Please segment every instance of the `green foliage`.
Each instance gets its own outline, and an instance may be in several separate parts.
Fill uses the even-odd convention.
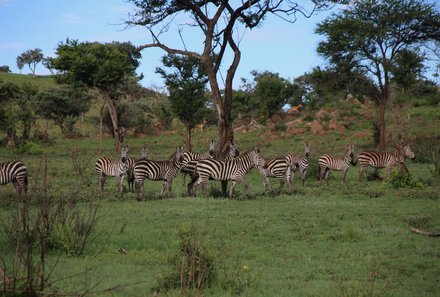
[[[5,65],[2,65],[1,67],[0,65],[0,72],[9,73],[12,71],[10,69],[9,66]]]
[[[418,188],[422,187],[422,184],[413,177],[411,173],[406,173],[399,171],[393,171],[387,183],[391,185],[392,187],[396,189],[408,187],[413,188]]]
[[[157,68],[156,72],[162,76],[168,89],[171,107],[174,113],[185,125],[188,129],[192,129],[197,124],[202,121],[204,115],[203,110],[206,105],[206,100],[205,96],[206,90],[206,85],[208,81],[206,73],[200,60],[190,57],[175,55],[162,56],[162,63],[168,70],[161,68]]]
[[[199,295],[202,290],[211,286],[214,282],[216,278],[216,274],[214,266],[214,261],[212,257],[203,245],[202,239],[193,225],[188,229],[181,229],[179,233],[179,251],[170,261],[172,271],[167,275],[159,279],[159,284],[157,288],[160,292],[161,290],[180,289],[185,291],[190,290],[198,293]]]
[[[36,108],[37,106],[37,113],[47,120],[53,120],[60,128],[64,136],[68,137],[72,137],[76,135],[74,128],[75,123],[79,116],[87,111],[90,105],[92,98],[90,94],[83,89],[66,86],[63,86],[58,88],[51,88],[43,91],[38,94]]]
[[[15,150],[18,154],[22,154],[35,155],[35,156],[40,155],[43,153],[43,149],[41,145],[32,141],[29,141],[24,144],[15,149]]]

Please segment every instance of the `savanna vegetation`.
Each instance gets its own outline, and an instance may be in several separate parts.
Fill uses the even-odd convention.
[[[416,296],[438,296],[440,211],[439,199],[440,183],[440,96],[438,82],[425,78],[429,50],[438,42],[438,9],[435,5],[412,1],[362,1],[318,24],[316,32],[326,37],[317,50],[330,61],[325,67],[316,67],[291,81],[270,70],[251,73],[252,79],[243,79],[240,89],[232,90],[232,83],[241,53],[232,36],[234,23],[256,29],[271,13],[305,13],[300,8],[285,0],[281,6],[266,6],[260,1],[251,1],[235,8],[222,3],[211,21],[203,9],[206,3],[189,1],[175,7],[159,1],[132,1],[138,9],[127,24],[147,26],[154,38],[156,28],[163,28],[163,21],[177,13],[190,13],[206,35],[204,53],[169,48],[156,37],[153,43],[136,48],[130,43],[91,43],[68,39],[58,44],[56,57],[44,57],[38,48],[18,55],[17,66],[31,68],[32,76],[11,73],[5,64],[0,72],[0,162],[19,159],[26,164],[29,173],[28,194],[17,199],[12,184],[0,186],[0,292],[6,296]],[[115,178],[108,177],[104,192],[100,193],[94,164],[101,155],[118,159],[121,146],[128,145],[130,157],[141,157],[141,145],[147,145],[150,160],[167,160],[179,145],[197,152],[206,152],[211,139],[217,140],[219,150],[231,137],[242,153],[257,147],[265,157],[283,156],[290,153],[302,154],[304,142],[311,144],[310,163],[304,187],[296,175],[292,193],[285,187],[279,195],[264,193],[262,176],[255,168],[245,176],[251,195],[247,196],[239,185],[233,199],[223,197],[224,183],[210,181],[207,196],[188,197],[185,183],[179,172],[173,183],[174,199],[159,199],[162,182],[146,181],[139,202],[124,182],[124,192],[117,192]],[[416,158],[395,169],[387,180],[384,172],[370,169],[364,182],[358,179],[358,166],[350,167],[345,185],[338,171],[330,173],[329,186],[317,180],[317,159],[324,153],[341,156],[347,144],[355,144],[355,153],[380,147],[389,150],[399,141],[410,142]],[[156,71],[165,80],[166,93],[142,87],[134,71],[141,56],[150,47],[161,47],[166,53]],[[224,52],[229,47],[234,52],[224,90],[220,90],[217,79]],[[38,77],[32,69],[41,62],[58,74]],[[220,19],[227,22],[224,30],[213,30]],[[376,30],[371,20],[378,20],[383,30]],[[324,8],[329,2],[324,1],[315,8]],[[390,10],[395,18],[384,17]],[[408,30],[394,31],[399,25]],[[408,13],[397,17],[396,11]]]

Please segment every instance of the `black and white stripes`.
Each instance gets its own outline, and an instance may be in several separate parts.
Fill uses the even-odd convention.
[[[351,144],[346,147],[344,157],[336,157],[326,154],[319,157],[318,164],[319,167],[318,176],[321,183],[324,177],[328,186],[328,178],[330,170],[337,171],[342,171],[342,180],[345,184],[346,175],[351,163],[352,165],[356,165],[354,149],[355,151],[355,145]]]
[[[302,184],[304,187],[305,181],[305,177],[309,164],[310,150],[310,146],[308,142],[307,141],[304,145],[304,152],[302,156],[298,156],[290,155],[291,161],[290,159],[292,175],[292,180],[294,177],[294,172],[298,172],[297,171],[301,173],[301,178]]]
[[[116,176],[116,183],[117,189],[122,192],[122,185],[124,176],[128,170],[129,166],[127,159],[128,151],[128,146],[124,146],[121,150],[121,156],[119,160],[114,160],[106,157],[102,157],[97,161],[95,165],[95,169],[98,175],[99,181],[99,186],[101,193],[104,189],[105,181],[107,176]]]
[[[134,170],[136,194],[138,200],[140,200],[140,193],[144,183],[144,180],[147,179],[157,181],[162,180],[164,181],[162,189],[160,195],[161,198],[166,188],[168,191],[168,195],[171,196],[172,195],[171,190],[172,182],[177,172],[180,168],[184,157],[184,151],[182,147],[176,149],[176,152],[172,154],[169,160],[162,161],[146,160],[140,160],[136,162],[134,166]]]
[[[0,164],[0,184],[3,185],[12,182],[15,187],[16,191],[16,196],[18,199],[23,191],[25,196],[27,195],[28,175],[26,166],[20,161],[8,161]]]
[[[387,170],[388,177],[390,177],[392,170],[395,166],[405,162],[405,158],[415,159],[415,154],[411,149],[409,144],[394,144],[395,150],[391,152],[374,152],[366,151],[359,154],[358,158],[360,166],[359,174],[359,178],[362,179],[365,171],[368,166],[371,166],[375,168],[386,168]]]
[[[211,159],[200,160],[196,167],[196,173],[198,177],[197,181],[193,184],[192,193],[195,197],[196,192],[195,190],[198,185],[202,186],[203,191],[205,191],[205,186],[209,179],[224,181],[232,181],[232,184],[230,188],[229,197],[233,196],[234,189],[237,182],[242,183],[246,190],[249,188],[243,179],[244,175],[252,168],[255,167],[259,168],[264,165],[264,159],[261,157],[259,149],[254,149],[243,154],[230,161],[219,161]]]
[[[148,159],[148,151],[146,145],[143,145],[141,148],[141,158],[139,159],[128,157],[127,160],[129,168],[127,172],[128,191],[134,192],[134,184],[135,180],[134,173],[134,164],[139,160],[144,160]]]

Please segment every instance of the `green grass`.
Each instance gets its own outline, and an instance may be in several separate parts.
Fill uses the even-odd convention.
[[[238,194],[235,200],[210,197],[185,198],[185,187],[179,175],[173,185],[174,199],[158,200],[161,182],[145,182],[141,203],[137,202],[133,193],[116,194],[114,180],[109,178],[103,198],[99,198],[93,167],[97,154],[98,141],[93,139],[59,140],[51,147],[41,147],[41,154],[17,154],[15,150],[1,148],[3,159],[19,157],[30,167],[31,189],[42,183],[40,159],[49,156],[48,181],[49,189],[58,195],[68,195],[77,189],[79,199],[101,199],[102,205],[100,212],[102,216],[94,233],[97,237],[87,249],[83,257],[61,255],[51,279],[64,292],[75,292],[95,285],[94,292],[121,285],[118,289],[112,292],[112,296],[151,296],[160,276],[167,273],[171,268],[168,259],[178,251],[178,231],[193,225],[201,236],[206,250],[213,255],[218,275],[214,286],[205,290],[203,294],[209,296],[436,296],[440,286],[435,280],[440,271],[438,263],[440,246],[438,239],[410,233],[409,227],[414,226],[428,230],[440,230],[440,208],[438,197],[439,183],[433,183],[426,165],[409,162],[409,168],[415,177],[423,183],[430,180],[432,185],[417,189],[393,189],[384,182],[357,182],[357,168],[350,169],[346,186],[340,183],[340,173],[332,173],[329,188],[310,175],[306,181],[306,187],[302,188],[297,175],[293,195],[264,196],[261,176],[254,169],[246,178],[251,187],[252,198],[244,199],[242,187],[238,186]],[[165,159],[180,142],[180,135],[127,139],[133,155],[140,154],[140,144],[147,143],[152,159]],[[261,144],[266,155],[277,155],[288,149],[301,151],[304,138],[290,139]],[[76,177],[72,172],[71,155],[78,150],[85,161],[89,160],[89,168],[85,174],[88,181],[78,186]],[[3,198],[0,217],[5,218],[13,198],[13,189],[11,184],[0,188],[0,194]],[[257,134],[236,135],[243,151],[254,146]],[[0,253],[6,261],[11,259],[14,251],[7,243],[4,237],[0,237]],[[112,139],[104,139],[104,155],[115,156]],[[219,182],[211,182],[209,187],[213,193],[221,191]],[[48,260],[54,265],[59,254],[53,250]],[[174,291],[163,296],[180,296],[179,291]],[[119,248],[127,249],[127,254],[118,253]],[[201,143],[195,150],[203,150]],[[107,296],[102,291],[98,296]]]
[[[55,79],[51,76],[37,76],[35,77],[30,74],[29,75],[25,75],[12,73],[8,73],[0,72],[0,80],[2,80],[6,82],[11,82],[15,83],[20,86],[26,83],[32,84],[37,86],[41,89],[45,89],[49,87],[53,87],[56,86]]]

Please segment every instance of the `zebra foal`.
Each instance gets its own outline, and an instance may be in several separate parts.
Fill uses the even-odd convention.
[[[128,157],[127,159],[128,165],[127,177],[128,189],[129,192],[135,192],[134,187],[135,178],[134,175],[134,164],[139,160],[144,160],[148,159],[148,151],[146,145],[141,146],[141,157],[142,158],[138,159],[132,157]]]
[[[329,185],[328,181],[328,177],[331,170],[336,171],[342,171],[342,180],[345,184],[346,176],[347,172],[350,167],[350,164],[354,166],[356,165],[354,149],[355,151],[355,144],[351,144],[346,147],[345,153],[344,157],[336,157],[326,154],[322,155],[318,160],[318,164],[319,168],[318,173],[318,177],[321,182],[325,178],[327,185]]]
[[[211,159],[200,160],[196,167],[196,173],[198,178],[192,187],[192,194],[196,196],[196,187],[201,184],[204,194],[206,185],[209,179],[224,181],[232,181],[229,194],[230,199],[233,195],[235,186],[237,182],[241,183],[244,187],[246,192],[248,192],[248,186],[243,177],[251,168],[255,167],[259,168],[264,165],[265,160],[261,157],[259,149],[254,149],[236,157],[235,159],[227,161],[219,161]]]
[[[28,178],[27,169],[24,163],[17,161],[8,161],[0,164],[0,184],[3,185],[12,182],[16,190],[16,198],[18,199],[23,191],[26,198],[27,192]]]
[[[368,166],[371,166],[377,169],[386,168],[387,170],[387,178],[389,178],[391,174],[393,167],[400,165],[405,163],[406,158],[415,159],[415,154],[411,149],[409,144],[397,144],[397,142],[394,146],[395,150],[390,152],[375,152],[367,151],[361,152],[358,156],[360,166],[359,175],[359,179],[362,180],[365,171]]]
[[[95,169],[98,176],[99,182],[99,186],[100,192],[103,192],[106,179],[107,176],[116,176],[116,186],[118,191],[122,192],[122,187],[124,176],[129,168],[128,159],[127,154],[128,156],[128,146],[124,145],[121,150],[121,156],[119,160],[111,159],[107,157],[101,157],[95,164]]]
[[[140,160],[135,163],[134,168],[135,183],[136,195],[137,200],[140,201],[140,195],[144,182],[146,178],[150,180],[156,181],[163,180],[163,186],[160,195],[161,199],[164,192],[167,188],[169,197],[173,196],[172,195],[171,190],[172,182],[177,173],[181,166],[184,156],[184,149],[181,147],[176,149],[176,152],[172,154],[169,160],[162,161],[146,160]]]
[[[291,157],[290,163],[292,164],[291,169],[292,180],[294,177],[294,173],[298,171],[301,175],[301,179],[302,185],[303,187],[305,183],[305,176],[309,165],[310,147],[310,146],[307,141],[304,145],[304,152],[302,156],[298,156],[290,155]]]

